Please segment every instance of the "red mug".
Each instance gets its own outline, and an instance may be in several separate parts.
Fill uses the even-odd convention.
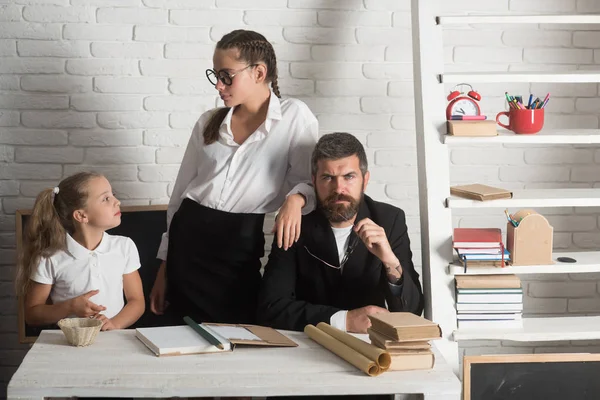
[[[517,134],[534,134],[538,132],[542,129],[544,122],[544,109],[515,109],[511,108],[508,112],[501,112],[496,115],[496,122],[502,127],[512,131]],[[502,115],[506,115],[510,121],[508,125],[503,124],[499,120]]]

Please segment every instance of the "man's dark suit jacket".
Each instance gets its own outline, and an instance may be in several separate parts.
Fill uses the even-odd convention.
[[[302,331],[306,324],[329,323],[332,315],[341,310],[350,310],[370,305],[385,307],[386,300],[390,311],[405,311],[420,315],[423,309],[423,293],[413,264],[404,212],[399,208],[373,200],[366,195],[361,203],[356,222],[368,217],[384,229],[392,249],[402,265],[403,274],[397,296],[392,294],[383,263],[369,251],[360,239],[344,268],[343,273],[314,258],[309,252],[334,266],[340,265],[335,238],[329,222],[319,209],[303,217],[300,239],[286,251],[277,247],[274,241],[262,282],[257,313],[258,323],[280,329]]]

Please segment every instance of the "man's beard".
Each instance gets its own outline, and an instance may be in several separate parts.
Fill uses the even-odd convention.
[[[317,194],[317,206],[324,214],[329,221],[333,223],[338,223],[350,220],[353,217],[357,214],[362,197],[364,192],[361,192],[360,198],[356,199],[347,195],[334,193],[322,201]],[[348,201],[350,204],[335,204],[336,201]]]

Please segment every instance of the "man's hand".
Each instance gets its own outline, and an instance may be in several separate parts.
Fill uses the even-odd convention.
[[[367,316],[380,313],[390,313],[387,309],[376,306],[372,305],[348,311],[346,319],[346,331],[354,333],[367,333],[367,330],[371,325],[370,319]]]
[[[366,218],[356,223],[354,230],[370,252],[381,260],[385,267],[389,283],[395,284],[400,281],[402,274],[402,268],[400,262],[392,250],[384,230],[382,227],[376,224],[370,218]]]

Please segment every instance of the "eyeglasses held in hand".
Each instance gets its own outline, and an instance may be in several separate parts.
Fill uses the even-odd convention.
[[[305,246],[304,247],[309,254],[316,259],[329,267],[336,269],[342,269],[349,259],[350,255],[352,254],[356,247],[358,243],[359,237],[353,232],[351,232],[351,238],[343,258],[341,262],[340,261],[340,266],[336,266],[328,263],[315,255]]]
[[[212,85],[216,86],[219,80],[225,85],[230,86],[232,83],[232,79],[238,74],[249,68],[256,66],[258,64],[251,64],[243,68],[235,71],[231,74],[225,70],[216,71],[213,69],[207,69],[206,74],[207,78]]]

